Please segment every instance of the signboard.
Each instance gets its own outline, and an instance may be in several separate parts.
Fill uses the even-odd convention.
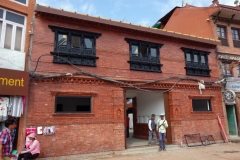
[[[232,90],[238,92],[240,92],[240,78],[236,77],[230,77],[227,79],[226,88],[225,86],[226,90]]]
[[[2,48],[0,48],[0,54],[1,52],[0,61],[0,68],[7,69],[15,70],[24,71],[25,67],[25,58],[26,54],[23,52],[16,51]]]
[[[24,71],[17,71],[13,70],[3,69],[0,68],[0,95],[12,95],[27,96],[28,92],[29,80],[29,73]]]
[[[228,55],[218,55],[218,59],[231,60],[239,61],[240,59],[240,57]]]

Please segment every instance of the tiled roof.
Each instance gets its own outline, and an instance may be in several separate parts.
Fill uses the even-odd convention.
[[[129,22],[124,22],[117,20],[112,20],[109,18],[102,18],[99,16],[91,16],[87,14],[82,14],[75,12],[65,10],[61,9],[53,8],[48,6],[44,6],[37,4],[35,11],[44,13],[62,16],[66,17],[70,17],[75,19],[79,19],[93,22],[105,24],[123,28],[136,30],[139,31],[152,33],[175,38],[184,39],[198,42],[203,43],[214,45],[218,45],[220,42],[219,40],[195,36],[195,35],[184,34],[179,32],[176,32],[168,30],[161,29],[151,28],[148,26],[142,26],[138,24],[133,24]]]

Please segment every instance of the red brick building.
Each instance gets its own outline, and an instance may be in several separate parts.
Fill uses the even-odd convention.
[[[225,79],[225,83],[223,83],[224,103],[223,109],[226,118],[228,131],[229,135],[240,135],[240,100],[239,98],[240,88],[239,84],[240,68],[239,62],[240,58],[240,37],[239,39],[240,27],[239,23],[240,21],[240,8],[237,0],[236,2],[236,6],[232,6],[220,4],[217,0],[213,0],[211,5],[207,7],[200,7],[194,6],[187,4],[184,8],[177,7],[172,10],[158,21],[158,27],[164,29],[168,30],[172,30],[186,34],[195,35],[202,37],[206,37],[221,40],[221,44],[217,45],[216,49],[219,71],[220,69],[219,79]],[[180,24],[182,25],[175,25]]]
[[[28,95],[29,75],[27,71],[28,70],[27,61],[30,45],[30,40],[32,28],[32,24],[34,13],[34,7],[37,0],[1,0],[0,3],[0,97],[9,99],[11,98],[22,97],[27,99]],[[20,149],[24,146],[25,130],[25,121],[26,111],[27,110],[23,109],[23,114],[17,115],[8,114],[8,118],[13,117],[16,121],[18,123],[17,128],[17,133],[14,142],[13,149]],[[4,127],[4,121],[1,120],[0,125]],[[12,107],[14,109],[18,108],[16,104]],[[1,126],[0,131],[3,129]]]
[[[221,136],[216,115],[217,113],[224,120],[222,105],[221,87],[216,85],[208,85],[201,95],[197,80],[203,80],[207,82],[214,82],[218,80],[218,71],[215,48],[219,44],[218,40],[201,38],[137,25],[70,12],[37,5],[34,25],[33,48],[31,58],[31,73],[30,94],[27,118],[27,127],[45,127],[55,125],[56,133],[52,135],[37,135],[41,145],[41,157],[98,152],[122,150],[126,149],[125,126],[127,98],[133,98],[134,136],[144,138],[148,135],[148,131],[146,121],[151,112],[159,115],[164,112],[168,121],[167,140],[169,144],[180,144],[184,139],[184,134],[200,133],[203,135],[212,134],[216,140],[220,140]],[[198,62],[189,62],[189,56],[195,56]],[[168,92],[162,92],[174,87]],[[181,80],[177,77],[186,78]],[[157,105],[152,103],[157,101]]]

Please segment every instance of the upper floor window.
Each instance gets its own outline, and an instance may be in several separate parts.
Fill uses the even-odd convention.
[[[226,31],[226,27],[222,26],[217,26],[217,31],[219,40],[221,40],[223,46],[228,46],[227,38]]]
[[[230,68],[230,64],[228,63],[226,63],[222,62],[222,70],[223,76],[232,76],[232,72]]]
[[[0,8],[0,47],[3,48],[19,51],[24,51],[24,38],[25,32],[25,17],[16,13],[3,9]]]
[[[239,29],[232,28],[232,35],[233,43],[234,47],[239,48],[240,48],[239,34]]]
[[[129,43],[130,57],[130,62],[129,60],[131,70],[149,71],[156,72],[161,72],[161,68],[162,64],[160,64],[160,56],[159,49],[164,45],[162,44],[161,44],[149,42],[138,40],[126,38],[124,39]]]
[[[187,75],[200,76],[205,76],[209,77],[210,75],[211,70],[209,69],[208,60],[208,56],[210,52],[202,51],[194,49],[184,48],[182,47],[181,49],[184,51],[185,55],[185,61],[186,65],[185,70],[186,68],[186,73]]]
[[[239,78],[240,76],[240,65],[237,66],[237,72]]]
[[[55,34],[54,45],[54,52],[51,52],[52,55],[55,55],[53,59],[54,64],[55,63],[64,63],[68,64],[69,62],[76,65],[96,66],[96,59],[99,57],[96,57],[96,38],[97,38],[102,34],[77,30],[53,26],[49,26]]]
[[[21,4],[27,5],[28,4],[28,0],[11,0]]]

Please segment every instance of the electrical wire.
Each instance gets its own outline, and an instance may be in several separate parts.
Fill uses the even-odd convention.
[[[47,54],[44,54],[38,57],[37,63],[33,71],[30,72],[31,77],[36,79],[39,78],[53,78],[55,77],[70,76],[66,74],[54,75],[47,76],[45,75],[36,75],[35,73],[38,67],[39,62],[42,57],[47,56],[54,56],[59,58],[63,60],[81,72],[70,73],[68,73],[72,75],[75,74],[84,74],[89,76],[92,77],[106,81],[114,83],[116,83],[127,86],[146,92],[169,92],[181,81],[186,80],[191,81],[195,81],[199,82],[199,80],[187,77],[181,77],[173,76],[166,78],[164,78],[147,82],[139,83],[132,84],[121,81],[108,78],[92,73],[88,72],[81,68],[66,60],[59,56]],[[150,84],[168,80],[170,79],[178,79],[173,85],[170,89],[163,91],[157,91],[149,90],[137,87],[138,86]],[[215,83],[213,82],[208,82],[211,83]]]

